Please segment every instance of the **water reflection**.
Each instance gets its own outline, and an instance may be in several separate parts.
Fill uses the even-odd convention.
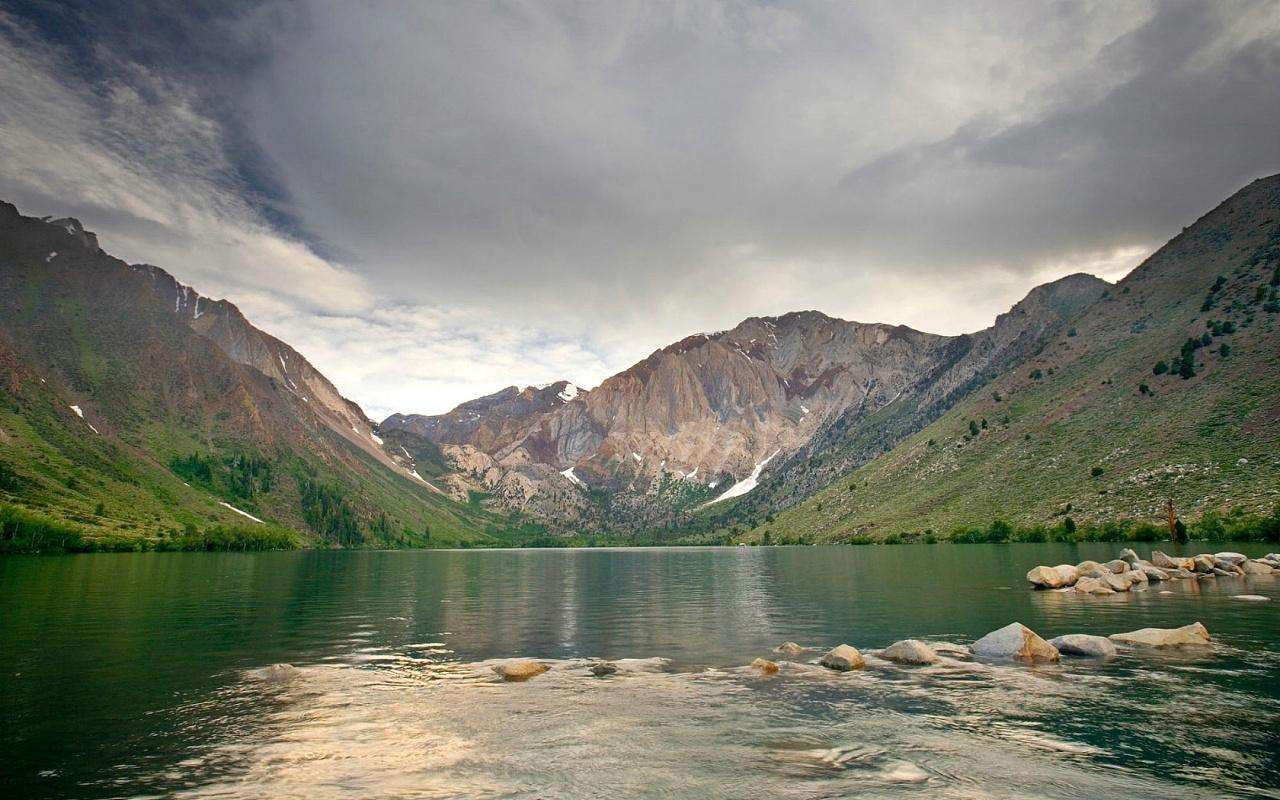
[[[943,797],[1047,796],[1277,795],[1280,603],[1240,603],[1229,598],[1243,592],[1280,597],[1273,577],[1187,581],[1102,598],[1027,591],[1021,577],[1029,565],[1110,557],[1112,546],[972,546],[407,553],[151,554],[0,560],[0,721],[0,782],[20,796],[112,796],[150,793],[242,797],[632,796],[755,797],[887,796],[920,791]],[[1015,619],[1048,636],[1206,622],[1218,642],[1210,652],[1145,652],[1102,664],[1080,661],[1033,669],[976,663],[954,653],[936,667],[903,668],[875,660],[865,672],[841,676],[803,663],[785,663],[779,676],[765,679],[741,667],[786,639],[824,647],[844,640],[869,651],[907,636],[963,644]],[[524,685],[501,684],[489,669],[490,658],[549,658],[557,668]],[[651,658],[603,680],[585,676],[586,659]],[[299,675],[286,682],[266,680],[262,669],[275,661],[299,665]]]

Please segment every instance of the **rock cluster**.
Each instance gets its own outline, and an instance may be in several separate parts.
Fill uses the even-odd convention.
[[[1063,592],[1072,591],[1083,594],[1106,595],[1129,591],[1140,584],[1173,580],[1210,578],[1215,576],[1242,577],[1253,575],[1269,575],[1280,570],[1280,554],[1272,553],[1254,560],[1235,552],[1204,553],[1193,556],[1170,556],[1158,550],[1153,551],[1150,560],[1143,560],[1131,549],[1125,548],[1117,559],[1103,563],[1087,560],[1075,565],[1036,566],[1027,573],[1026,578],[1035,587]]]

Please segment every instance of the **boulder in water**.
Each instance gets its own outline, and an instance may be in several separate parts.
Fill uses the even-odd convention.
[[[1193,570],[1198,573],[1205,574],[1212,573],[1214,568],[1213,558],[1206,554],[1201,554],[1196,556],[1192,559],[1194,564]]]
[[[1270,601],[1270,598],[1262,595],[1255,595],[1244,594],[1240,595],[1235,595],[1231,598],[1237,600],[1253,602],[1266,602]]]
[[[940,660],[933,648],[919,640],[909,639],[896,642],[881,652],[881,657],[895,662],[913,664],[931,664],[936,663]]]
[[[1153,565],[1162,569],[1182,569],[1190,571],[1194,566],[1192,559],[1182,558],[1174,558],[1167,555],[1160,551],[1156,550],[1152,552],[1151,561]]]
[[[1125,548],[1119,553],[1119,558],[1127,563],[1132,567],[1137,565],[1140,560],[1136,552],[1129,548]]]
[[[494,671],[506,681],[523,681],[548,671],[551,667],[540,662],[528,659],[512,659],[501,663],[493,667]]]
[[[1078,572],[1074,566],[1064,564],[1056,567],[1038,566],[1029,571],[1026,576],[1027,580],[1038,587],[1055,589],[1061,587],[1073,585],[1078,578]]]
[[[1225,561],[1232,564],[1239,565],[1248,559],[1245,555],[1230,551],[1226,551],[1213,554],[1214,559]]]
[[[855,648],[846,644],[840,644],[829,651],[821,658],[819,663],[823,666],[838,671],[847,671],[864,668],[865,660],[859,651]]]
[[[1101,658],[1109,658],[1115,656],[1116,652],[1115,646],[1109,639],[1099,636],[1083,634],[1068,634],[1053,638],[1048,642],[1064,655]]]
[[[1267,575],[1275,573],[1275,569],[1268,565],[1255,560],[1246,560],[1240,566],[1246,575]]]
[[[1140,571],[1147,577],[1148,581],[1164,581],[1169,580],[1169,575],[1164,571],[1156,567],[1149,565],[1140,565]]]
[[[1081,577],[1074,586],[1075,592],[1099,595],[1107,595],[1114,594],[1115,590],[1108,584],[1099,578],[1091,577]]]
[[[1105,566],[1117,575],[1128,571],[1129,565],[1127,561],[1120,559],[1116,559],[1106,563]]]
[[[787,641],[775,648],[773,652],[793,656],[802,654],[808,649],[792,641]]]
[[[1060,655],[1057,649],[1021,623],[1014,622],[1002,628],[987,634],[972,645],[973,652],[979,656],[989,658],[1005,658],[1018,660],[1030,663],[1043,662],[1056,662],[1060,660]]]
[[[756,658],[751,662],[750,667],[760,670],[764,674],[769,675],[776,674],[779,670],[778,664],[773,661],[761,658]]]
[[[618,673],[618,667],[612,663],[606,662],[598,662],[591,665],[588,670],[592,676],[599,677],[604,677]]]
[[[1112,634],[1109,638],[1113,641],[1130,644],[1154,647],[1181,646],[1199,646],[1210,645],[1210,634],[1202,623],[1196,622],[1188,625],[1173,629],[1147,628],[1124,633]]]

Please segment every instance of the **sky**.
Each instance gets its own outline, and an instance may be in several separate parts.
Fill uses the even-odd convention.
[[[708,0],[577,2],[162,2],[158,0],[0,0],[0,197],[30,215],[75,216],[121,259],[159,265],[206,296],[231,299],[260,327],[294,345],[376,420],[392,412],[435,413],[503,387],[568,379],[588,387],[690,333],[728,328],[748,317],[812,308],[847,320],[896,323],[946,335],[982,329],[1037,284],[1081,270],[1115,281],[1193,220],[1254,178],[1280,172],[1280,13],[1275,2],[715,2]]]

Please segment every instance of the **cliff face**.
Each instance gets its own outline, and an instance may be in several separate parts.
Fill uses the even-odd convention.
[[[610,515],[648,525],[670,521],[681,508],[710,502],[735,482],[749,478],[767,458],[775,471],[797,453],[812,454],[835,445],[842,429],[905,397],[921,407],[921,425],[970,389],[975,377],[1030,354],[1067,318],[1102,294],[1108,283],[1077,274],[1036,289],[988,329],[961,337],[938,336],[899,326],[850,322],[812,311],[745,320],[732,330],[692,335],[658,351],[587,392],[562,382],[539,388],[511,387],[438,416],[392,415],[382,426],[410,431],[441,444],[463,445],[492,457],[488,485],[495,488],[507,470],[519,469],[527,477],[527,496],[585,486],[603,489],[611,496]],[[527,509],[531,502],[511,499],[503,503]]]

